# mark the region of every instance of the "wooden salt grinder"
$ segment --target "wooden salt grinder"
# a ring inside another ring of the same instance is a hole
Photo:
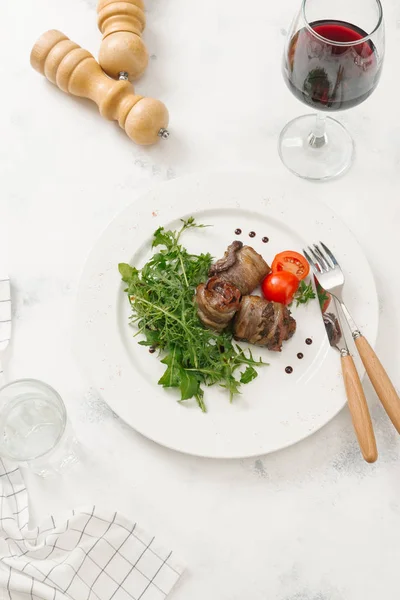
[[[145,26],[144,0],[126,0],[122,1],[112,0],[99,0],[97,8],[98,16],[98,26],[103,36],[99,54],[99,63],[103,70],[111,77],[115,79],[126,79],[133,80],[139,77],[147,67],[148,61],[148,53],[141,36]]]
[[[33,67],[63,91],[70,94],[91,99],[98,105],[101,115],[107,119],[117,121],[131,139],[140,145],[149,145],[155,143],[159,137],[167,138],[169,134],[167,129],[169,117],[167,109],[163,103],[154,99],[136,95],[132,86],[127,80],[116,81],[108,77],[91,54],[73,42],[58,30],[50,30],[42,35],[36,43],[32,50],[30,60]]]

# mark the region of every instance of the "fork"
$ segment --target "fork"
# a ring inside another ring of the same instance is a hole
[[[11,302],[10,281],[8,275],[4,271],[0,271],[0,389],[5,383],[4,373],[1,359],[7,349],[11,336],[11,326],[12,322],[11,307]]]
[[[389,377],[374,351],[357,326],[342,298],[342,290],[345,282],[345,278],[340,266],[334,255],[324,243],[320,242],[304,250],[304,254],[311,266],[314,274],[320,285],[324,289],[337,299],[345,316],[363,364],[374,388],[385,410],[397,431],[400,433],[400,399]]]

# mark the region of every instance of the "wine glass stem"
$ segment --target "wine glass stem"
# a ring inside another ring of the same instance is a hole
[[[309,145],[313,148],[318,149],[322,147],[327,144],[326,125],[326,118],[324,114],[317,113],[313,131],[309,134],[308,141]]]

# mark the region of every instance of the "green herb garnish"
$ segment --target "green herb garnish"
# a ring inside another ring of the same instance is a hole
[[[315,299],[316,296],[313,290],[312,284],[310,281],[308,284],[303,280],[301,280],[299,286],[298,290],[294,296],[294,300],[296,301],[296,306],[299,306],[301,304],[307,304],[311,299]]]
[[[161,362],[167,367],[158,384],[167,387],[180,388],[181,402],[194,397],[202,411],[206,411],[203,386],[218,384],[229,391],[230,399],[239,392],[240,385],[248,383],[258,375],[254,367],[267,364],[254,359],[250,350],[246,353],[234,343],[232,333],[228,331],[220,333],[205,328],[199,320],[193,299],[197,285],[207,279],[212,259],[210,254],[191,255],[179,242],[182,233],[191,228],[201,228],[192,217],[187,220],[182,220],[183,225],[179,231],[166,231],[162,226],[155,232],[152,247],[163,246],[140,270],[123,263],[118,266],[123,280],[128,286],[126,290],[132,309],[131,323],[138,327],[138,332],[146,336],[140,345],[157,347],[163,353]],[[235,371],[243,366],[247,368],[240,374],[240,380],[235,377]]]

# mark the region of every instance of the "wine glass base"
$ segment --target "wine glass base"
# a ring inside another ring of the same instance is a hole
[[[311,132],[315,130],[316,114],[298,117],[288,123],[281,132],[279,140],[279,153],[282,161],[287,168],[299,177],[312,180],[327,180],[342,174],[350,167],[354,153],[354,146],[353,139],[343,125],[331,117],[326,118],[325,138],[317,138],[317,143],[311,144],[310,139]]]

